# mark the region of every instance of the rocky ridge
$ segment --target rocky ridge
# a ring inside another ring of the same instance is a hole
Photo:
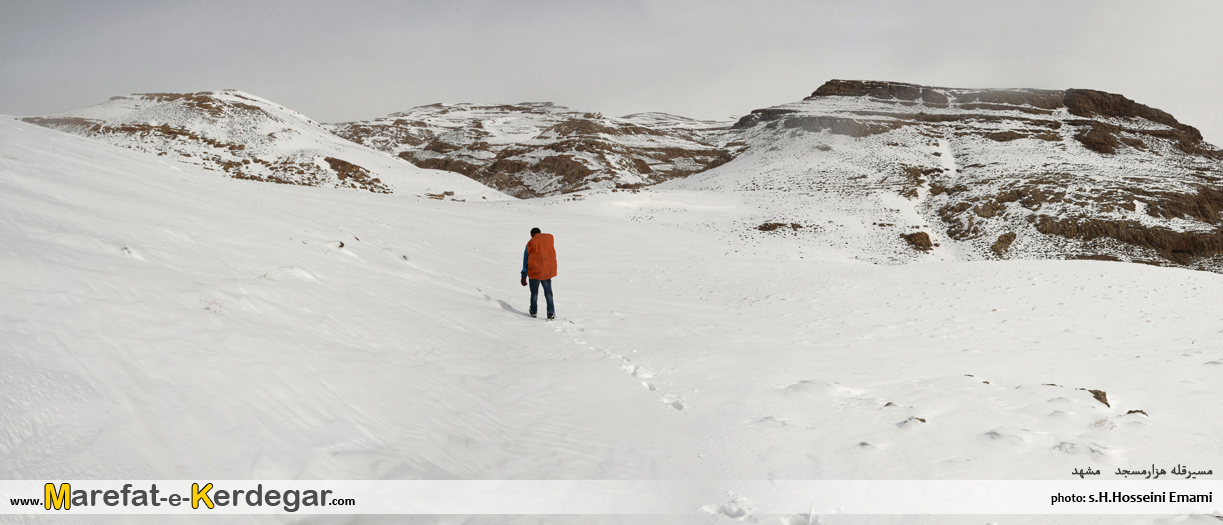
[[[394,189],[390,179],[419,178],[419,170],[390,157],[340,138],[307,117],[270,101],[236,90],[195,93],[148,93],[114,97],[103,103],[79,110],[54,115],[22,118],[23,121],[93,138],[115,145],[146,152],[171,160],[219,171],[235,178],[274,183],[333,188],[345,188],[380,193],[391,193]],[[451,191],[458,186],[476,186],[464,180],[442,177],[456,183],[440,186]]]
[[[749,198],[770,214],[760,219],[801,223],[819,216],[829,243],[856,236],[860,245],[877,247],[854,255],[866,259],[908,261],[934,254],[961,259],[1018,258],[1089,258],[1219,270],[1223,256],[1223,152],[1203,141],[1199,131],[1168,114],[1118,95],[1093,90],[979,89],[940,88],[893,82],[832,80],[801,101],[753,111],[733,125],[734,139],[748,143],[747,151],[727,165],[674,186],[769,195]],[[931,240],[916,253],[912,234],[925,231]],[[827,214],[811,212],[812,206],[839,209],[841,213],[829,223]]]
[[[706,122],[660,113],[645,113],[616,118],[576,111],[549,103],[523,103],[510,105],[438,104],[423,106],[375,120],[328,125],[334,133],[358,143],[393,154],[420,167],[456,172],[514,196],[526,198],[607,188],[637,188],[691,175],[729,161],[739,147],[724,140],[730,123]]]
[[[455,184],[495,188],[520,198],[653,187],[734,196],[750,213],[720,225],[736,243],[789,242],[840,250],[845,257],[889,264],[933,259],[1074,258],[1117,260],[1215,270],[1223,269],[1223,152],[1202,140],[1200,132],[1167,113],[1118,95],[1093,90],[989,89],[942,88],[895,82],[832,80],[801,101],[755,110],[732,124],[647,113],[611,118],[544,103],[503,105],[435,104],[369,121],[322,125],[272,102],[234,90],[181,94],[136,94],[77,111],[24,120],[253,180],[388,193],[395,188],[387,179],[405,170],[446,183],[429,195],[442,199]],[[683,212],[650,208],[638,219],[664,221]]]

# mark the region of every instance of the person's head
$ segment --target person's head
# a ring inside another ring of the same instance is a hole
[[[532,237],[533,237],[537,234],[541,233],[540,229],[536,227],[537,228],[532,228],[530,232],[531,236]]]

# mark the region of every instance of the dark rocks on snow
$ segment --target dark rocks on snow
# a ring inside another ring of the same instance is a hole
[[[795,231],[803,227],[801,224],[795,223],[767,222],[757,226],[758,230],[767,232],[777,230],[781,228],[789,228]]]
[[[1002,256],[1008,251],[1010,246],[1016,238],[1016,233],[1012,232],[1008,232],[1000,235],[991,247],[991,250],[995,255]]]
[[[1092,394],[1093,398],[1105,405],[1111,408],[1111,406],[1108,401],[1106,392],[1101,390],[1087,389],[1080,389],[1086,391]]]
[[[902,234],[901,237],[905,239],[913,248],[922,251],[932,251],[933,245],[929,236],[926,232],[915,232],[910,234]]]

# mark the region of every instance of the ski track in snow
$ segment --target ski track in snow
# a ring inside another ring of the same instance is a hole
[[[6,270],[0,280],[0,474],[8,478],[223,479],[1069,479],[1070,469],[1181,463],[1210,468],[1221,464],[1222,323],[1214,313],[1223,275],[1098,261],[958,262],[934,253],[921,264],[886,266],[846,261],[838,248],[807,248],[800,260],[782,240],[759,243],[748,253],[728,225],[742,218],[734,199],[655,191],[684,221],[633,220],[643,209],[613,205],[637,196],[597,195],[580,202],[447,202],[240,181],[191,168],[175,170],[148,156],[0,118],[0,255]],[[560,273],[554,284],[560,319],[551,324],[525,316],[527,294],[517,282],[521,251],[532,225],[556,234]],[[753,520],[764,523],[904,523],[907,517],[759,517],[738,513],[751,501],[731,499],[693,522]],[[1114,523],[1115,519],[1075,516],[1064,523]],[[1111,407],[1097,401],[1088,390],[1106,391]],[[944,141],[944,166],[956,167]]]

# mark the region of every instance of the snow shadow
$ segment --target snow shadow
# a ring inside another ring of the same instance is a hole
[[[515,308],[504,300],[496,300],[500,305],[502,309],[519,315],[526,316],[530,315],[526,312],[522,311]]]

